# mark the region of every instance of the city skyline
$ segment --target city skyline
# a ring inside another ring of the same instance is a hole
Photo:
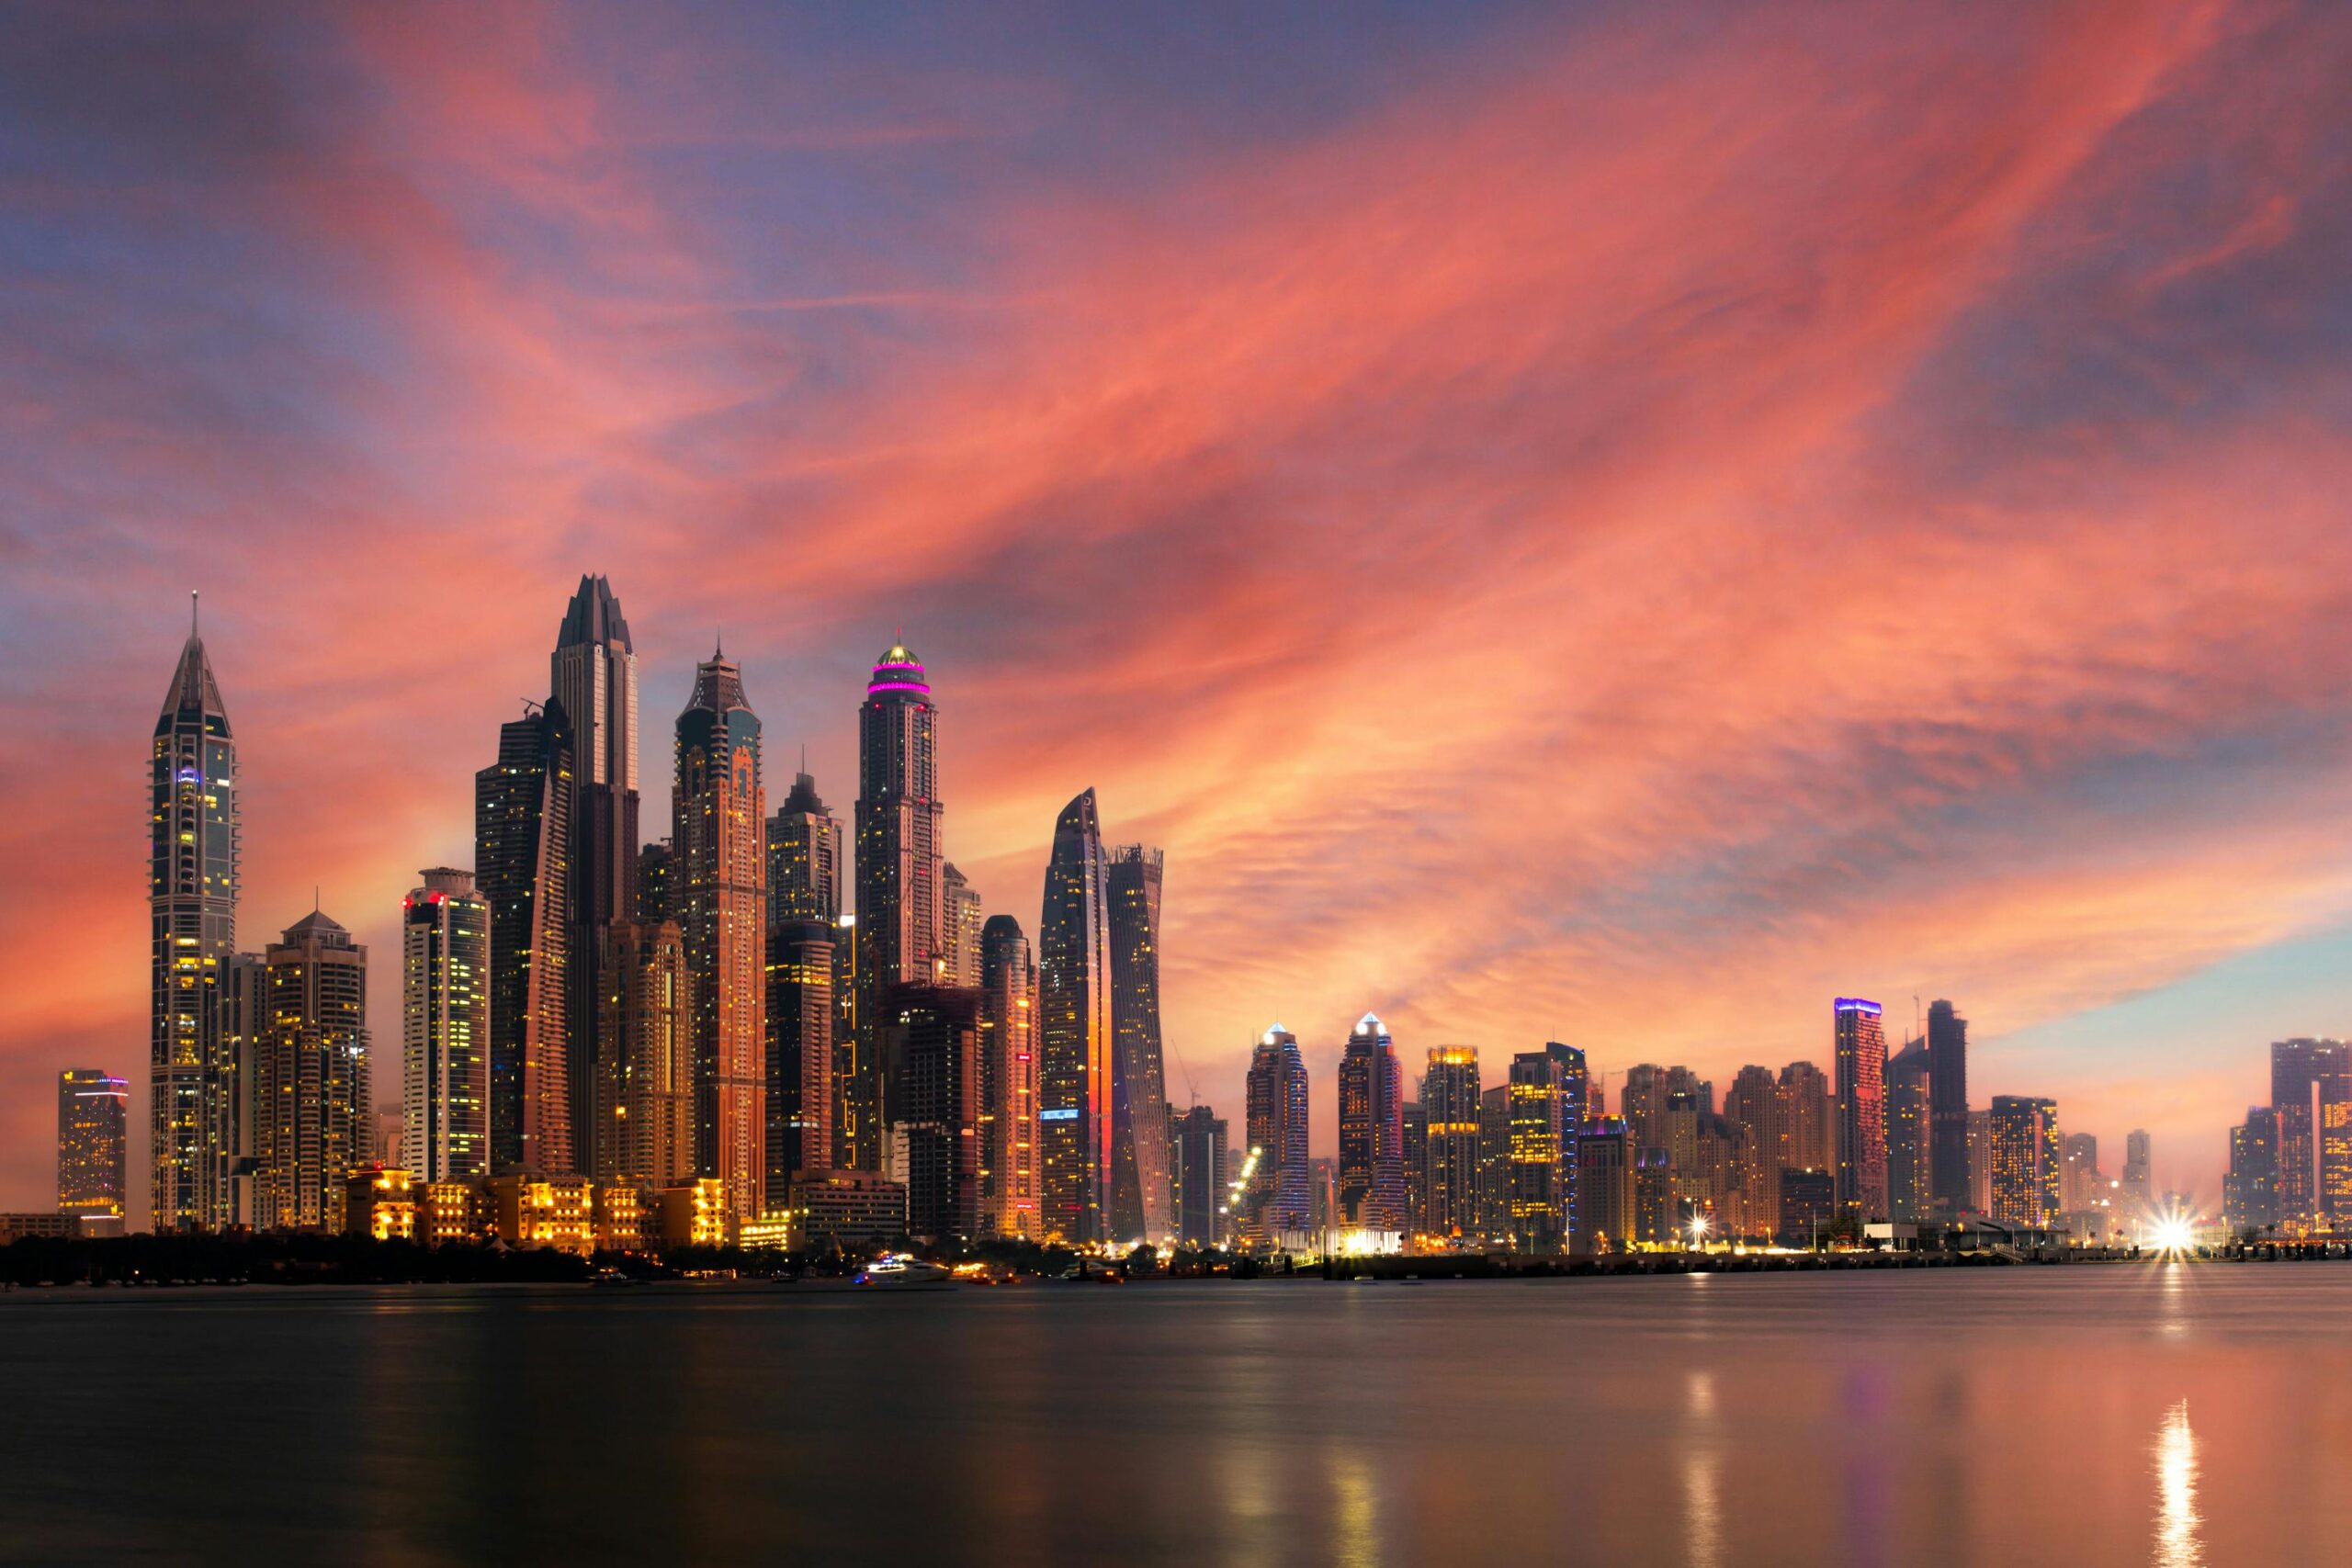
[[[2271,1042],[2351,1033],[2352,853],[2337,349],[2241,303],[2256,295],[2325,320],[2345,196],[2328,152],[2265,127],[2325,130],[2343,19],[2313,48],[2274,27],[2154,8],[2133,17],[2037,17],[1993,51],[1924,12],[1864,36],[1805,17],[1743,17],[1669,51],[1620,25],[1492,21],[1432,52],[1399,102],[1368,85],[1422,23],[1383,14],[1271,107],[1238,83],[1152,84],[1132,43],[1073,41],[1097,82],[1059,100],[960,22],[937,44],[874,24],[908,69],[863,107],[813,90],[810,124],[786,123],[724,62],[762,47],[720,27],[684,72],[702,91],[624,80],[635,30],[611,18],[520,30],[474,59],[355,21],[209,32],[156,114],[106,115],[130,81],[102,48],[71,51],[79,85],[18,93],[0,116],[85,187],[22,224],[59,303],[10,317],[27,348],[0,616],[6,854],[40,899],[0,912],[0,1202],[43,1192],[55,1072],[87,1065],[145,1085],[146,960],[122,794],[189,587],[234,721],[243,846],[237,930],[254,950],[318,903],[373,954],[368,1011],[381,1043],[398,1013],[399,900],[424,865],[474,866],[471,783],[519,698],[542,701],[551,594],[592,570],[627,594],[640,671],[640,838],[671,819],[660,737],[722,626],[775,747],[797,747],[837,812],[857,796],[849,709],[873,654],[902,633],[943,673],[956,864],[1029,933],[1055,809],[1092,786],[1117,839],[1166,850],[1165,1077],[1234,1119],[1251,1043],[1276,1017],[1299,1032],[1319,1089],[1349,1020],[1375,1010],[1411,1066],[1435,1043],[1475,1043],[1487,1069],[1557,1038],[1608,1068],[1826,1060],[1824,1000],[1874,996],[1907,1038],[1913,996],[1952,998],[1970,1022],[1969,1097],[2048,1096],[2068,1132],[2155,1134],[2156,1184],[2218,1204],[2229,1129],[2268,1098]],[[738,220],[708,186],[738,156],[836,214],[841,239],[775,244],[784,210]],[[222,105],[328,103],[279,45],[386,90],[334,144]],[[1750,139],[1700,143],[1632,85],[1653,74],[1747,117]],[[920,220],[854,199],[874,181],[954,190]],[[1069,135],[1125,90],[1148,134]],[[1003,173],[1008,149],[1047,159],[1052,199]],[[849,30],[808,41],[819,67],[878,42]],[[1784,103],[1753,61],[1832,89]],[[1331,1095],[1316,1095],[1316,1151],[1334,1150]],[[1666,159],[1699,161],[1667,190],[1645,176]]]

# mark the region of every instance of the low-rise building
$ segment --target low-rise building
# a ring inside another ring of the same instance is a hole
[[[352,1171],[345,1177],[343,1207],[345,1234],[371,1236],[378,1240],[412,1240],[415,1237],[417,1213],[413,1173],[405,1168],[378,1166]]]

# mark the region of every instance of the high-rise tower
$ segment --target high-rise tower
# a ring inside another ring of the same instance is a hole
[[[860,712],[860,794],[854,807],[855,928],[851,1027],[842,1073],[845,1096],[840,1163],[858,1168],[879,1168],[880,1085],[874,1042],[880,994],[898,986],[934,983],[934,961],[944,955],[943,814],[936,773],[937,708],[922,664],[902,645],[894,645],[876,662]]]
[[[1305,1233],[1311,1227],[1313,1208],[1308,1146],[1309,1079],[1303,1055],[1295,1035],[1276,1022],[1256,1043],[1246,1081],[1249,1182],[1240,1194],[1239,1229],[1251,1243],[1261,1247],[1278,1246],[1286,1234]]]
[[[423,871],[423,883],[403,902],[403,1025],[401,1162],[420,1182],[469,1181],[489,1174],[489,980],[490,910],[469,872],[445,867]]]
[[[369,1081],[366,1010],[367,953],[340,924],[315,909],[290,927],[266,953],[269,1025],[259,1045],[254,1074],[254,1216],[256,1228],[341,1228],[345,1176],[368,1157]]]
[[[605,964],[607,989],[599,1033],[613,1047],[600,1071],[596,1119],[605,1131],[596,1141],[599,1179],[673,1186],[695,1175],[695,1085],[692,1047],[692,987],[682,933],[675,921],[616,922],[607,928]]]
[[[1872,1000],[1839,998],[1834,1004],[1836,1117],[1836,1199],[1841,1210],[1865,1222],[1883,1220],[1889,1214],[1884,1084],[1886,1056],[1881,1006]]]
[[[1000,914],[988,919],[980,936],[980,1111],[984,1142],[983,1220],[999,1236],[1040,1236],[1037,1010],[1038,973],[1028,941],[1013,916]]]
[[[1113,1154],[1111,973],[1108,871],[1093,791],[1090,788],[1070,801],[1058,817],[1046,877],[1038,942],[1042,1195],[1046,1231],[1075,1243],[1107,1239]]]
[[[2331,1213],[2327,1195],[2330,1185],[2352,1188],[2352,1148],[2347,1148],[2346,1135],[2352,1128],[2352,1048],[2337,1039],[2301,1037],[2274,1043],[2271,1047],[2271,1103],[2276,1118],[2276,1196],[2278,1224],[2291,1231],[2325,1229]],[[2336,1135],[2332,1144],[2326,1135],[2332,1121]],[[2346,1217],[2352,1217],[2352,1202],[2346,1203]]]
[[[1966,1077],[1967,1022],[1949,1000],[1938,999],[1929,1005],[1927,1023],[1929,1135],[1928,1184],[1931,1208],[1940,1214],[1956,1215],[1972,1208],[1968,1146],[1968,1100]]]
[[[767,1033],[768,1210],[782,1209],[794,1172],[831,1168],[836,1163],[835,1077],[840,883],[842,863],[841,825],[825,807],[806,771],[799,773],[767,828]]]
[[[571,1173],[575,1168],[571,1118],[570,960],[574,926],[571,903],[575,750],[571,722],[560,701],[502,726],[497,761],[476,773],[476,870],[479,891],[491,906],[489,1004],[491,1172]],[[593,1049],[594,1030],[582,1035],[581,1051]]]
[[[1403,1231],[1406,1222],[1406,1186],[1404,1170],[1401,1069],[1389,1032],[1376,1016],[1367,1012],[1351,1030],[1339,1066],[1339,1202],[1347,1224],[1369,1231]]]
[[[761,725],[746,701],[739,668],[719,650],[699,666],[693,698],[677,720],[673,840],[677,866],[676,900],[686,960],[695,1066],[697,1169],[724,1182],[729,1213],[745,1219],[758,1216],[765,1195],[767,1051],[766,806],[761,773]]]
[[[222,982],[234,948],[240,864],[236,749],[217,683],[198,629],[192,595],[191,626],[154,728],[151,756],[152,1031],[151,1035],[151,1213],[155,1230],[216,1230],[232,1218],[231,1165],[239,1146],[237,1068],[222,1025]]]
[[[1143,1238],[1158,1245],[1173,1236],[1173,1217],[1170,1211],[1168,1122],[1164,1080],[1159,991],[1160,895],[1164,861],[1160,850],[1131,844],[1111,850],[1108,877],[1113,1032],[1113,1203],[1111,1235],[1117,1239]]]
[[[572,1142],[565,1167],[552,1164],[552,1150],[539,1151],[547,1170],[586,1171],[594,1167],[593,1103],[600,1054],[596,1031],[605,996],[599,974],[607,926],[637,918],[639,837],[638,667],[628,624],[606,578],[584,575],[568,606],[551,658],[551,707],[560,706],[571,721],[573,755],[567,1018],[570,1040],[564,1074],[568,1090],[567,1120]]]
[[[93,1069],[67,1069],[60,1073],[58,1130],[58,1208],[72,1216],[120,1221],[126,1218],[126,1166],[129,1085],[125,1079]]]
[[[1887,1059],[1884,1082],[1884,1115],[1888,1168],[1888,1213],[1894,1222],[1917,1224],[1928,1222],[1932,1209],[1930,1191],[1933,1092],[1930,1043],[1925,1035],[1909,1041]]]
[[[1427,1115],[1425,1186],[1428,1232],[1442,1237],[1476,1236],[1481,1217],[1477,1188],[1480,1080],[1477,1054],[1474,1045],[1438,1046],[1430,1049],[1420,1100]]]

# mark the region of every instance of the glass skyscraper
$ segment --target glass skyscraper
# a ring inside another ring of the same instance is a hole
[[[1407,1222],[1407,1186],[1404,1168],[1403,1085],[1401,1067],[1390,1034],[1376,1015],[1367,1012],[1351,1030],[1340,1063],[1338,1200],[1341,1217],[1350,1226],[1371,1231],[1404,1231]]]
[[[1160,895],[1164,863],[1160,850],[1130,844],[1110,850],[1107,879],[1113,1034],[1112,1237],[1124,1240],[1140,1238],[1158,1245],[1173,1237],[1174,1223],[1168,1196],[1170,1162],[1160,1016],[1159,969]]]
[[[1865,1222],[1883,1220],[1890,1215],[1884,1089],[1886,1053],[1880,1004],[1871,1000],[1840,998],[1834,1004],[1836,1117],[1836,1197],[1841,1210]]]
[[[855,931],[852,961],[854,976],[842,1087],[846,1104],[837,1133],[837,1159],[847,1168],[878,1169],[881,1085],[873,1036],[882,995],[895,987],[934,983],[937,961],[944,956],[944,818],[936,769],[938,708],[924,667],[904,645],[893,645],[874,665],[859,716],[860,793],[854,806]]]
[[[476,886],[490,907],[490,1167],[492,1173],[570,1174],[575,1166],[571,1117],[570,958],[573,930],[571,898],[575,749],[570,719],[560,702],[551,701],[501,727],[497,761],[475,774]],[[593,1028],[580,1041],[581,1051],[594,1050]]]
[[[1116,1239],[1110,1230],[1113,1152],[1111,954],[1108,870],[1094,794],[1090,788],[1068,803],[1057,819],[1046,876],[1038,939],[1041,1186],[1045,1229],[1072,1243]]]
[[[1276,1022],[1255,1044],[1246,1083],[1247,1160],[1250,1178],[1241,1193],[1240,1229],[1250,1242],[1261,1247],[1277,1246],[1284,1235],[1307,1232],[1313,1224],[1313,1197],[1308,1148],[1309,1078],[1296,1037]]]
[[[121,1219],[126,1217],[126,1169],[129,1088],[128,1081],[94,1068],[65,1070],[60,1073],[58,1120],[58,1208],[68,1215]]]
[[[1946,998],[1930,1003],[1927,1023],[1928,1093],[1928,1197],[1933,1212],[1954,1216],[1973,1208],[1968,1145],[1967,1021]]]
[[[401,1163],[419,1182],[464,1181],[490,1175],[489,981],[490,911],[469,872],[444,867],[421,872],[423,882],[403,900]]]

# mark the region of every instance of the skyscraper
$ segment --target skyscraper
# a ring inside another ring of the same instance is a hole
[[[804,771],[797,773],[790,790],[769,823],[767,832],[769,918],[771,928],[796,921],[833,922],[841,913],[842,829],[816,793],[813,778]]]
[[[1182,1112],[1170,1111],[1170,1190],[1175,1200],[1172,1238],[1179,1246],[1196,1248],[1221,1247],[1227,1243],[1220,1214],[1226,1204],[1227,1124],[1210,1107],[1195,1104]]]
[[[1578,1219],[1584,1234],[1583,1249],[1592,1253],[1623,1253],[1635,1240],[1636,1190],[1636,1151],[1629,1125],[1621,1117],[1602,1116],[1585,1122],[1578,1134]]]
[[[608,1046],[600,1068],[594,1116],[603,1131],[595,1141],[598,1179],[674,1187],[696,1175],[696,1086],[693,1048],[693,983],[683,931],[675,921],[616,921],[605,927],[606,950],[600,966],[606,990],[597,1034]]]
[[[1777,1235],[1779,1224],[1779,1175],[1783,1159],[1781,1086],[1770,1068],[1753,1065],[1742,1066],[1734,1077],[1724,1098],[1724,1116],[1744,1127],[1752,1175],[1746,1203],[1749,1222],[1758,1235]]]
[[[1028,941],[1013,916],[1000,914],[987,919],[980,937],[980,1106],[986,1165],[982,1195],[984,1227],[1001,1236],[1040,1237],[1038,1020],[1036,1011],[1038,975]]]
[[[2152,1175],[2152,1139],[2145,1130],[2134,1129],[2127,1134],[2125,1157],[2120,1176],[2120,1184],[2123,1224],[2136,1226],[2154,1211],[2155,1197]]]
[[[265,952],[271,1020],[254,1070],[254,1225],[261,1228],[341,1228],[345,1176],[368,1159],[369,1093],[366,997],[366,953],[339,924],[314,908]]]
[[[2245,1122],[2230,1132],[2230,1165],[2224,1179],[2223,1203],[2225,1221],[2233,1233],[2267,1232],[2278,1224],[2276,1139],[2278,1121],[2271,1107],[2256,1106],[2248,1109]]]
[[[2066,1212],[2089,1210],[2101,1204],[2107,1196],[2100,1169],[2096,1136],[2086,1134],[2065,1134],[2062,1145],[2062,1203]]]
[[[236,747],[197,622],[192,594],[190,628],[154,728],[151,756],[151,1214],[155,1231],[215,1230],[232,1219],[231,1165],[237,1148],[240,1092],[222,1029],[221,986],[233,949],[241,869]]]
[[[1366,1231],[1404,1231],[1406,1224],[1407,1192],[1404,1167],[1401,1067],[1389,1032],[1377,1016],[1367,1012],[1351,1030],[1340,1062],[1338,1201],[1344,1224]]]
[[[795,1171],[831,1169],[839,1160],[837,1066],[842,998],[839,993],[845,949],[839,940],[842,829],[818,795],[811,776],[802,770],[767,827],[768,987],[767,1032],[768,1211],[782,1208]]]
[[[1968,1102],[1966,1075],[1967,1023],[1949,1000],[1938,999],[1929,1005],[1927,1024],[1928,1093],[1928,1185],[1931,1208],[1944,1215],[1956,1215],[1972,1208],[1968,1150]]]
[[[1932,1104],[1931,1050],[1927,1037],[1913,1038],[1889,1058],[1885,1066],[1884,1102],[1889,1216],[1896,1222],[1917,1224],[1928,1222],[1931,1212]]]
[[[2005,1224],[2039,1227],[2053,1224],[2061,1203],[2061,1137],[2052,1100],[2034,1097],[1995,1096],[1990,1108],[1991,1213]]]
[[[1247,1133],[1252,1164],[1250,1179],[1241,1197],[1241,1228],[1253,1244],[1261,1247],[1276,1246],[1284,1235],[1306,1232],[1313,1223],[1313,1199],[1308,1146],[1309,1078],[1295,1036],[1276,1022],[1256,1043],[1246,1081]]]
[[[1163,858],[1160,850],[1129,844],[1110,850],[1107,879],[1113,1036],[1112,1235],[1121,1239],[1140,1237],[1157,1244],[1170,1237],[1173,1221],[1167,1201],[1169,1164],[1160,1015],[1159,940]]]
[[[1510,1066],[1510,1233],[1512,1250],[1537,1253],[1567,1251],[1571,1244],[1573,1202],[1570,1192],[1577,1143],[1581,1132],[1582,1085],[1570,1088],[1564,1061],[1550,1050],[1516,1054]]]
[[[1420,1100],[1427,1118],[1426,1230],[1440,1237],[1475,1237],[1481,1233],[1478,1186],[1478,1116],[1480,1084],[1477,1055],[1475,1046],[1454,1045],[1430,1049]]]
[[[1841,1210],[1865,1222],[1885,1219],[1889,1213],[1884,1089],[1886,1053],[1879,1003],[1841,997],[1834,1006],[1837,1111],[1836,1120],[1837,1198]]]
[[[1093,792],[1090,788],[1069,802],[1057,820],[1046,876],[1038,943],[1042,1190],[1046,1231],[1073,1243],[1114,1238],[1105,1226],[1111,1216],[1113,1157],[1112,1055],[1113,1040],[1108,869]]]
[[[2271,1048],[2271,1105],[2277,1121],[2277,1197],[2279,1225],[2291,1230],[2326,1229],[2323,1130],[2328,1103],[2344,1104],[2352,1077],[2352,1051],[2339,1039],[2298,1038],[2274,1043]],[[2352,1178],[2352,1149],[2345,1150],[2339,1160],[2345,1175]]]
[[[572,757],[567,993],[568,1047],[562,1067],[568,1094],[564,1129],[570,1140],[560,1164],[551,1126],[536,1156],[548,1172],[570,1173],[595,1168],[594,1101],[600,1064],[607,1056],[595,1034],[605,995],[600,972],[608,925],[637,919],[639,838],[638,666],[628,625],[606,578],[583,575],[566,612],[551,658],[551,710],[560,707],[571,725]]]
[[[127,1188],[126,1180],[128,1082],[96,1068],[67,1069],[60,1073],[58,1121],[58,1208],[68,1216],[126,1219]]]
[[[860,712],[860,793],[854,806],[855,937],[852,1030],[842,1038],[850,1059],[842,1069],[842,1092],[852,1102],[842,1114],[842,1162],[865,1169],[878,1167],[881,1084],[873,1043],[880,993],[897,986],[935,983],[935,960],[945,955],[943,815],[936,772],[937,708],[923,667],[903,645],[894,645],[876,662]]]
[[[943,1243],[972,1237],[979,1234],[980,1155],[978,1063],[983,998],[977,989],[906,985],[884,994],[885,1017],[876,1031],[882,1066],[887,1131],[895,1154],[892,1175],[906,1187],[910,1235]]]
[[[492,1173],[569,1174],[574,1169],[570,1069],[571,1030],[570,998],[575,747],[570,720],[559,701],[502,726],[497,761],[476,773],[476,874],[479,890],[490,906],[490,1163]],[[594,1047],[593,1030],[581,1040],[582,1052]]]
[[[469,871],[442,867],[422,871],[423,883],[403,902],[403,1035],[401,1163],[421,1182],[469,1181],[490,1174],[489,952],[491,914]]]
[[[631,919],[639,924],[655,925],[678,919],[683,905],[679,882],[680,871],[673,839],[665,839],[641,846],[637,865],[637,889]]]
[[[686,959],[695,1069],[697,1170],[724,1183],[728,1212],[739,1219],[758,1217],[766,1195],[768,1032],[767,1026],[766,803],[761,771],[761,726],[746,699],[739,667],[720,650],[698,666],[694,694],[676,723],[676,782],[673,795],[674,894]]]
[[[1834,1098],[1830,1082],[1813,1063],[1801,1061],[1785,1065],[1780,1075],[1777,1108],[1781,1118],[1780,1166],[1781,1169],[1830,1171],[1834,1161]]]
[[[960,987],[976,987],[979,983],[979,940],[983,917],[981,897],[954,863],[944,863],[942,873],[943,901],[944,962],[935,965],[941,983]]]

